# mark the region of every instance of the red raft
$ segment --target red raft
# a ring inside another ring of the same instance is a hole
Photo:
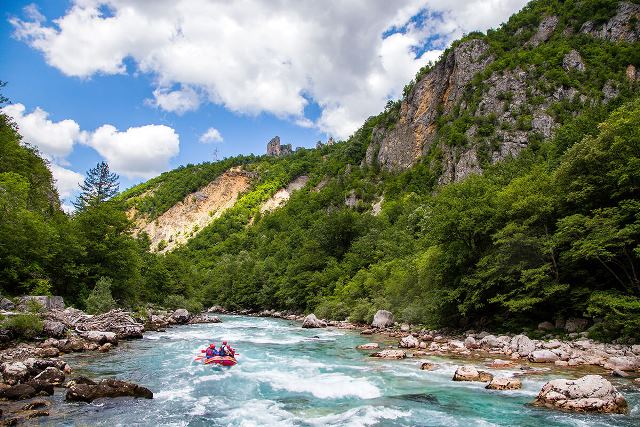
[[[235,357],[229,356],[223,356],[225,357],[217,356],[213,356],[215,357],[207,358],[203,358],[204,365],[205,364],[215,364],[223,366],[233,366],[237,363],[237,359],[236,361]]]

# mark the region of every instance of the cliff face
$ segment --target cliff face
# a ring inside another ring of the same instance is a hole
[[[584,106],[599,102],[608,102],[618,95],[621,81],[609,80],[603,82],[597,93],[547,77],[550,63],[533,63],[522,66],[502,68],[484,36],[461,43],[448,51],[413,88],[401,102],[399,119],[393,128],[374,128],[364,162],[391,171],[406,170],[418,162],[422,157],[432,153],[430,159],[441,184],[458,181],[473,173],[480,173],[485,166],[517,154],[529,145],[532,141],[551,137],[558,124],[551,109],[562,103],[577,102]],[[527,28],[521,28],[513,35],[530,34],[518,49],[532,51],[547,49],[551,38],[556,35],[555,42],[589,36],[596,40],[611,42],[636,43],[640,38],[640,4],[621,2],[612,18],[600,25],[587,20],[576,34],[570,25],[561,25],[561,19],[551,14],[540,18],[538,25],[526,33]],[[588,68],[579,49],[569,47],[573,43],[566,43],[561,60],[551,65],[575,81],[588,77]],[[453,143],[445,128],[460,116],[465,118],[464,126],[455,127],[461,133]],[[610,70],[628,81],[636,80],[636,69],[631,63],[618,70]]]

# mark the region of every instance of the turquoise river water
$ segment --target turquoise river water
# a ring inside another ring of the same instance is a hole
[[[576,415],[528,406],[542,386],[553,374],[523,377],[523,389],[509,392],[484,390],[484,383],[451,382],[455,368],[462,362],[443,358],[425,358],[439,365],[435,371],[420,371],[419,366],[424,359],[409,359],[402,361],[384,361],[368,357],[368,353],[355,350],[355,346],[370,340],[355,332],[329,329],[304,330],[296,323],[283,320],[234,316],[222,316],[223,323],[175,327],[164,332],[146,333],[144,339],[124,343],[106,355],[78,355],[68,359],[77,372],[96,378],[112,376],[133,381],[150,388],[155,394],[154,400],[134,399],[118,399],[98,401],[91,404],[60,404],[60,410],[43,422],[59,425],[162,425],[189,426],[479,426],[640,426],[640,394],[625,382],[618,383],[630,403],[631,415]],[[213,367],[194,362],[194,356],[210,341],[220,342],[224,337],[239,351],[239,364],[231,368]],[[500,373],[511,375],[515,370]]]

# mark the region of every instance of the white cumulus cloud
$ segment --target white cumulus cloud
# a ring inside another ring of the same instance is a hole
[[[205,143],[222,142],[223,138],[219,131],[215,128],[211,127],[205,133],[200,136],[199,140],[201,143]]]
[[[38,107],[32,113],[26,113],[26,108],[23,104],[18,103],[4,106],[1,111],[14,119],[25,142],[37,148],[47,159],[64,163],[66,157],[73,149],[74,144],[80,141],[84,135],[81,131],[79,125],[73,120],[68,119],[55,122],[49,119],[49,114]]]
[[[125,131],[118,131],[114,126],[107,124],[95,130],[86,141],[86,144],[95,149],[109,164],[112,170],[131,178],[137,177],[148,178],[158,174],[168,168],[168,160],[179,153],[179,137],[173,128],[163,125],[149,125],[129,128]]]
[[[70,197],[74,192],[78,190],[80,183],[82,183],[84,179],[83,175],[54,163],[50,163],[49,167],[55,180],[57,189],[60,196],[63,199]]]
[[[97,74],[126,73],[125,59],[131,58],[136,72],[151,73],[156,84],[153,105],[179,113],[195,109],[205,98],[230,110],[245,114],[269,113],[306,125],[304,110],[310,99],[320,106],[321,115],[314,125],[339,137],[349,136],[365,118],[380,111],[388,99],[399,97],[405,84],[413,77],[419,68],[438,56],[448,43],[464,33],[496,26],[525,4],[527,0],[354,0],[350,1],[244,0],[231,2],[196,0],[75,0],[64,15],[48,22],[35,10],[28,11],[25,19],[11,18],[15,36],[43,53],[47,62],[67,75],[87,78]],[[166,89],[181,85],[177,92]],[[421,19],[411,19],[420,13]]]
[[[200,100],[196,91],[189,87],[186,87],[179,90],[175,90],[171,91],[165,88],[160,88],[153,91],[154,99],[146,101],[149,104],[170,112],[174,112],[180,115],[186,112],[196,110],[200,104]]]

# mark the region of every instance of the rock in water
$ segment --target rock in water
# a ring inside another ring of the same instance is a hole
[[[81,333],[81,337],[89,341],[94,342],[100,345],[107,343],[116,344],[117,342],[117,337],[114,332],[94,331],[89,331]]]
[[[65,380],[65,374],[59,369],[55,367],[48,367],[33,379],[37,381],[42,381],[46,382],[55,386],[59,386],[63,384]]]
[[[559,379],[551,380],[544,385],[533,404],[537,406],[580,412],[620,413],[625,415],[628,410],[628,405],[623,395],[608,381],[600,375],[588,375],[576,380]]]
[[[390,327],[394,325],[394,317],[392,313],[388,311],[384,310],[378,310],[374,316],[373,323],[372,321],[372,326],[376,328],[385,328]]]
[[[419,345],[419,340],[415,337],[411,335],[402,338],[399,344],[400,347],[405,348],[417,348]]]
[[[190,318],[190,313],[185,309],[176,309],[171,316],[171,318],[178,324],[184,324],[188,322]]]
[[[402,359],[406,358],[406,353],[402,350],[387,349],[376,353],[372,353],[371,357],[374,357],[386,359]]]
[[[365,343],[367,344],[358,345],[356,348],[356,349],[363,350],[371,350],[380,348],[378,343]]]
[[[452,379],[454,381],[462,381],[485,382],[489,382],[493,379],[493,375],[487,372],[483,371],[478,371],[474,366],[470,365],[467,365],[457,368]]]
[[[484,388],[495,390],[506,390],[521,389],[522,385],[520,380],[516,378],[511,378],[499,377],[491,380],[489,384]]]
[[[310,314],[304,318],[302,326],[304,328],[321,328],[326,327],[326,324],[315,316],[316,315],[312,313]]]
[[[91,402],[97,399],[108,397],[110,398],[128,396],[129,397],[140,397],[149,399],[153,399],[153,394],[149,389],[130,382],[112,379],[104,379],[96,384],[75,384],[69,387],[65,399],[68,401],[74,401]]]

